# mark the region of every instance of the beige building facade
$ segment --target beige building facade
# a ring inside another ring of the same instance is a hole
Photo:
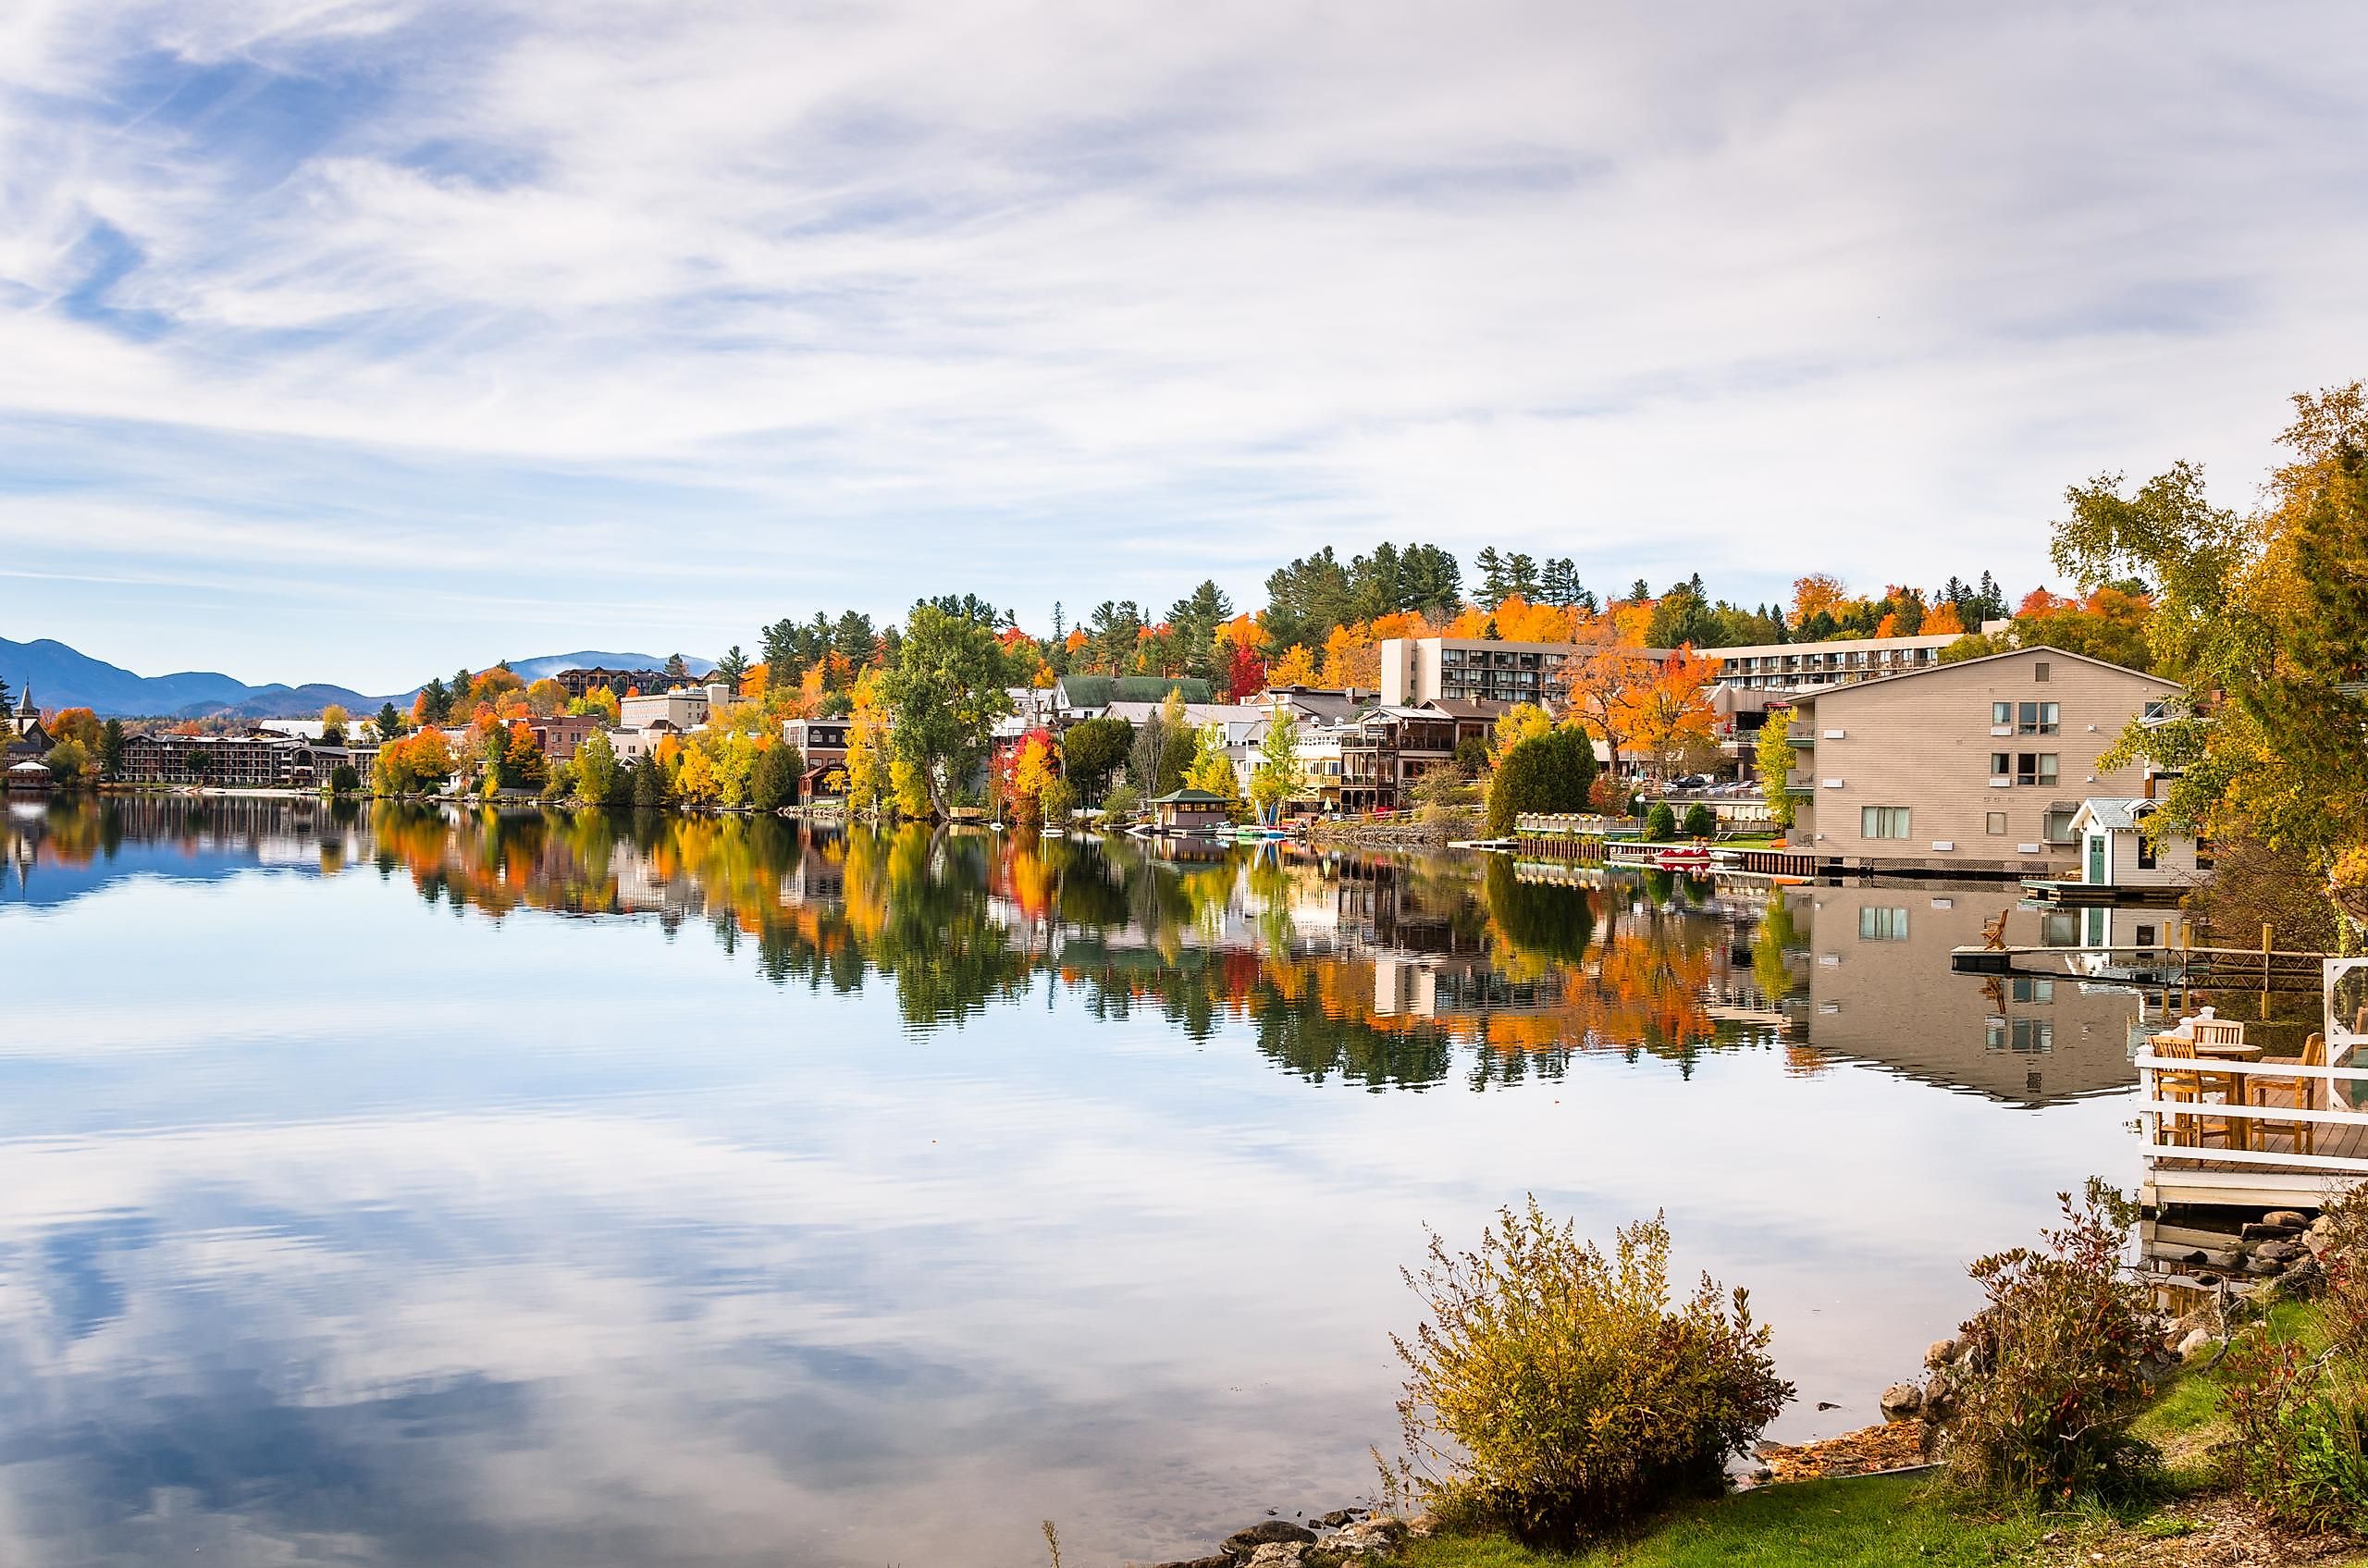
[[[1787,784],[1796,814],[1789,843],[1795,847],[1859,863],[1895,859],[1963,864],[1969,870],[2069,873],[2076,857],[2074,820],[2086,797],[2142,794],[2142,765],[2101,772],[2097,762],[2131,719],[2159,710],[2180,690],[2176,683],[2063,650],[2038,647],[1795,696],[1789,728],[1799,759]]]

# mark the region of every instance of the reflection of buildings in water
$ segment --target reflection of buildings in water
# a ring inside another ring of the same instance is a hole
[[[1799,945],[1788,969],[1807,982],[1789,1005],[1794,1038],[1820,1052],[1879,1063],[1916,1078],[2032,1105],[2128,1088],[2137,1079],[2128,1050],[2129,1026],[2140,1008],[2139,994],[2087,983],[2078,975],[1960,976],[1949,971],[1953,948],[1983,945],[1986,924],[2006,909],[2005,941],[2011,945],[2041,945],[2056,913],[2015,908],[2019,891],[2013,886],[1921,885],[1797,886],[1785,894]],[[2164,911],[2143,912],[2159,923]]]
[[[1564,971],[1558,969],[1534,979],[1516,979],[1504,974],[1475,955],[1449,962],[1434,955],[1382,955],[1373,957],[1373,1011],[1382,1018],[1420,1018],[1452,1029],[1479,1028],[1492,1016],[1547,1013],[1563,1006],[1567,995]]]

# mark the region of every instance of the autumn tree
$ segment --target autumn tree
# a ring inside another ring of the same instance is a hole
[[[2120,767],[2144,757],[2172,772],[2162,818],[2216,838],[2254,837],[2320,883],[2357,930],[2368,927],[2368,897],[2352,902],[2354,886],[2368,892],[2368,416],[2361,382],[2295,398],[2295,419],[2280,438],[2290,459],[2274,471],[2265,507],[2250,517],[2209,503],[2201,468],[2183,462],[2125,495],[2122,476],[2111,474],[2066,491],[2071,514],[2055,525],[2054,562],[2088,590],[2134,578],[2153,588],[2146,636],[2157,668],[2187,683],[2180,711],[2156,721],[2136,719],[2099,766]]]
[[[936,603],[917,604],[906,621],[897,664],[882,674],[881,695],[894,718],[889,744],[925,794],[931,811],[944,816],[953,792],[962,787],[984,758],[993,720],[1012,710],[1011,699],[1002,682],[1002,655],[993,632],[972,615],[950,613]]]
[[[868,671],[857,678],[852,692],[845,766],[849,810],[872,816],[882,811],[893,799],[890,773],[889,713],[877,672]]]
[[[1099,801],[1117,768],[1128,759],[1134,737],[1134,726],[1123,718],[1104,717],[1087,720],[1071,726],[1059,737],[1064,772],[1075,789],[1087,800]]]
[[[613,746],[606,734],[596,730],[580,743],[571,759],[574,769],[577,798],[586,805],[600,806],[621,803],[619,797],[628,784],[620,769]]]
[[[1186,717],[1186,706],[1179,692],[1171,690],[1158,712],[1135,731],[1128,764],[1130,783],[1147,798],[1166,795],[1179,787],[1197,753],[1197,735]]]
[[[1690,743],[1707,740],[1715,733],[1715,715],[1708,696],[1719,672],[1720,661],[1714,657],[1695,654],[1690,648],[1679,648],[1665,661],[1651,667],[1649,677],[1627,688],[1620,697],[1621,728],[1637,751],[1643,753],[1656,776],[1665,776],[1670,765]]]
[[[1635,625],[1634,616],[1608,613],[1578,626],[1562,671],[1563,698],[1571,713],[1584,728],[1604,743],[1615,772],[1622,753],[1631,748],[1634,714],[1630,694],[1655,679],[1655,662],[1640,643],[1642,628]]]
[[[1262,821],[1271,824],[1277,820],[1284,806],[1304,789],[1304,769],[1300,755],[1299,728],[1295,714],[1278,705],[1270,716],[1250,782],[1250,796]]]
[[[1789,775],[1797,763],[1797,751],[1789,735],[1790,710],[1770,707],[1757,735],[1755,749],[1756,771],[1771,820],[1780,827],[1790,829],[1796,814],[1795,803],[1788,792]]]
[[[325,706],[320,714],[322,727],[321,743],[329,746],[342,746],[346,744],[350,714],[342,705],[332,703]]]

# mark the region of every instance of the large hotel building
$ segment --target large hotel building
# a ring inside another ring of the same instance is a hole
[[[1437,699],[1543,703],[1560,695],[1562,670],[1574,650],[1571,644],[1502,642],[1463,638],[1385,639],[1380,646],[1380,696],[1384,705],[1412,707]],[[1779,694],[1819,688],[1929,669],[1938,665],[1940,650],[1957,639],[1955,634],[1710,648],[1699,650],[1720,661],[1717,680],[1722,685]],[[1668,649],[1643,649],[1653,658],[1667,658]]]

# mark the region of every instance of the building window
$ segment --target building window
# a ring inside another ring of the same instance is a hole
[[[2008,833],[2007,814],[2002,811],[1987,812],[1985,821],[1987,834],[1992,836],[2004,836]]]
[[[2140,924],[2135,927],[2135,944],[2141,948],[2151,948],[2155,945],[2157,927],[2150,924]]]
[[[1992,724],[1995,727],[2011,725],[2014,721],[2014,704],[2007,701],[1997,701],[1992,703]]]
[[[2019,1004],[2053,1004],[2054,981],[2049,977],[2016,976],[2012,978],[2010,994],[2013,1001]]]
[[[2049,661],[2042,661],[2033,663],[2033,678],[2035,682],[2048,682],[2051,678],[2051,665]]]
[[[2059,730],[2059,703],[2022,702],[2019,706],[2017,720],[2017,733],[2025,735],[2056,735]]]
[[[2012,755],[2004,752],[1996,752],[1992,754],[1992,776],[2000,778],[2011,776],[2014,771]]]
[[[2074,842],[2073,825],[2078,811],[2073,809],[2055,808],[2046,812],[2043,818],[2042,838],[2045,842],[2055,845],[2066,845]]]
[[[2058,754],[2039,754],[2022,753],[2016,756],[2016,778],[2018,784],[2054,785],[2058,780]]]
[[[1910,836],[1910,812],[1907,807],[1862,807],[1862,837],[1873,839],[1889,839],[1905,840]]]
[[[1859,936],[1862,941],[1906,941],[1908,935],[1908,910],[1904,907],[1862,907],[1858,913]]]
[[[2145,825],[2141,822],[2138,829],[2137,863],[2140,870],[2156,870],[2158,865],[2157,845],[2154,837],[2146,831]]]

